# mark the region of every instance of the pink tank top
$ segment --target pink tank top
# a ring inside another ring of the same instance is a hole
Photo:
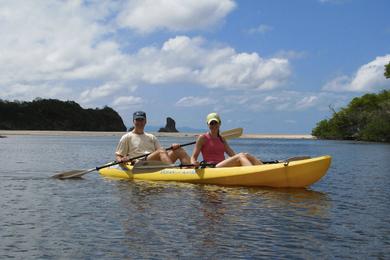
[[[225,150],[225,146],[220,137],[213,137],[208,133],[207,133],[202,136],[204,136],[206,140],[201,149],[203,160],[209,163],[218,163],[224,160],[225,159],[224,154]]]

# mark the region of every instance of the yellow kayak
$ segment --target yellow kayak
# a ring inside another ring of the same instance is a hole
[[[133,166],[129,165],[124,166],[116,165],[98,170],[102,176],[113,178],[137,180],[164,181],[172,181],[193,183],[222,185],[235,186],[256,186],[279,187],[307,187],[320,180],[326,174],[331,162],[331,156],[327,155],[308,159],[293,161],[286,163],[282,162],[278,163],[253,166],[229,167],[219,168],[201,168],[197,169],[191,168],[181,168],[173,167],[161,169],[149,169],[145,172],[139,173],[132,173]]]

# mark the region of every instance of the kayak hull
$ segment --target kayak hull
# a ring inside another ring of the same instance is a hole
[[[296,161],[289,162],[288,164],[280,163],[250,166],[215,168],[193,169],[168,168],[155,170],[151,169],[144,173],[132,173],[132,165],[121,166],[117,165],[112,167],[104,168],[98,171],[102,176],[111,178],[137,180],[164,181],[172,181],[192,183],[221,185],[232,186],[247,186],[286,187],[294,188],[307,187],[320,180],[326,173],[331,163],[331,157],[327,155],[318,157]]]

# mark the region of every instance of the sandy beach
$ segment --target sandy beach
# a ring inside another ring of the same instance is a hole
[[[22,130],[0,130],[0,137],[4,137],[18,135],[28,135],[51,136],[117,136],[119,137],[126,133],[124,132],[107,132],[85,131],[44,131]],[[314,139],[316,138],[309,134],[244,134],[239,138],[260,139]],[[152,133],[158,137],[175,137],[179,138],[184,137],[195,137],[202,133],[168,133],[154,132]]]

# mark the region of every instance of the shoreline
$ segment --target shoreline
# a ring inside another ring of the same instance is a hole
[[[98,136],[116,136],[120,137],[127,132],[109,132],[87,131],[57,131],[35,130],[0,130],[0,137],[15,136],[25,135],[32,136]],[[309,134],[244,134],[239,138],[254,139],[316,139],[315,137]],[[203,133],[186,133],[182,132],[176,133],[154,132],[149,132],[158,137],[175,137],[179,138],[188,137],[195,137]]]

